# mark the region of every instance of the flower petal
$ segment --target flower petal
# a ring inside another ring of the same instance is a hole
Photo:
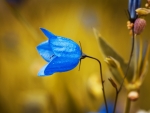
[[[70,59],[72,58],[68,59],[64,57],[56,57],[55,59],[51,61],[48,65],[47,64],[45,68],[44,66],[44,74],[46,75],[50,75],[56,72],[63,72],[71,70],[77,66],[79,62],[79,60],[77,59]],[[42,72],[41,74],[43,74]]]
[[[58,36],[56,36],[47,30],[43,28],[40,28],[45,35],[49,38],[49,43],[52,49],[52,50],[56,56],[61,57],[71,57],[79,59],[81,56],[81,50],[78,44],[75,42],[67,38],[62,37]]]
[[[48,64],[43,67],[41,69],[38,73],[38,76],[42,76],[51,75],[55,72],[49,71],[49,74],[45,74],[45,70],[49,64]]]
[[[136,14],[135,10],[140,7],[141,3],[141,0],[129,0],[129,2],[128,9],[130,13],[131,19],[135,19],[137,15]]]
[[[49,42],[51,46],[51,48],[52,48],[55,55],[59,57],[73,58],[80,59],[80,58],[82,54],[81,50],[78,44],[75,42],[67,38],[61,37],[57,37],[56,39],[52,39],[52,41],[50,38]]]
[[[40,76],[45,75],[50,75],[56,72],[63,72],[68,71],[76,67],[78,64],[82,55],[82,52],[78,44],[75,42],[69,39],[62,37],[56,36],[47,30],[43,28],[41,28],[42,32],[50,39],[47,41],[42,43],[37,47],[38,51],[43,58],[50,63],[46,64],[40,71],[38,75]]]
[[[50,39],[51,38],[56,38],[56,36],[54,34],[43,28],[40,28],[45,35],[46,37]]]
[[[49,41],[46,41],[42,43],[37,46],[37,49],[40,55],[48,62],[50,62],[54,57],[55,56],[48,42]]]

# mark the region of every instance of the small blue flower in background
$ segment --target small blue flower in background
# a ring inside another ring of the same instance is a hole
[[[67,38],[62,37],[60,36],[56,36],[47,30],[43,28],[41,28],[42,32],[45,34],[48,39],[48,40],[42,43],[37,46],[37,49],[39,53],[43,58],[44,59],[49,63],[47,64],[39,71],[38,75],[40,76],[51,75],[56,72],[63,72],[68,71],[76,67],[82,58],[83,54],[78,44],[75,42]]]
[[[128,6],[128,10],[130,14],[130,18],[131,20],[135,20],[137,18],[136,11],[134,11],[138,8],[140,8],[141,4],[141,0],[129,0],[128,4],[129,2]]]
[[[114,103],[109,101],[108,104],[108,109],[109,113],[113,113],[113,111]],[[103,104],[98,112],[99,113],[106,113],[106,109],[104,104]]]
[[[16,5],[16,7],[21,5],[25,2],[27,1],[25,0],[5,0],[7,4],[8,3],[10,5],[15,7]]]

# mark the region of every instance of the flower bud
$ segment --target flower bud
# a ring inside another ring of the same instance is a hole
[[[131,91],[130,93],[129,91],[128,98],[132,101],[136,101],[139,97],[139,93],[136,91]]]
[[[134,24],[129,21],[127,21],[127,29],[131,30],[132,29]]]
[[[105,58],[105,62],[109,65],[115,68],[119,67],[120,65],[118,61],[113,58],[114,57],[108,56],[110,57]]]
[[[133,18],[133,20],[137,18],[137,16],[135,10],[141,6],[141,0],[128,0],[128,10],[130,15],[131,21]]]
[[[145,7],[148,8],[149,6],[148,2],[147,4],[146,2]]]
[[[113,79],[112,78],[108,78],[108,79],[113,87],[116,88],[117,88],[117,86]]]
[[[150,9],[144,8],[140,8],[136,9],[136,11],[137,15],[141,16],[145,16],[149,14],[150,14]]]
[[[146,20],[141,18],[139,18],[135,20],[134,27],[134,33],[137,35],[139,35],[144,29],[146,25]]]
[[[150,0],[147,0],[147,3],[145,5],[146,8],[150,8]]]

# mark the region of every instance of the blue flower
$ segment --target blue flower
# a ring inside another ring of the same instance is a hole
[[[133,20],[135,20],[137,18],[136,11],[135,10],[140,7],[141,3],[141,0],[129,0],[128,9],[130,15],[130,19]]]
[[[108,103],[108,109],[109,113],[112,113],[113,111],[114,103],[110,101]],[[99,113],[106,113],[106,109],[104,103],[100,108],[98,112]]]
[[[37,46],[37,49],[39,53],[43,58],[44,59],[49,63],[47,64],[39,71],[38,75],[41,76],[47,75],[51,75],[56,72],[63,72],[68,71],[76,67],[82,58],[83,54],[78,44],[75,42],[67,38],[61,37],[62,36],[57,36],[53,34],[47,30],[43,28],[41,28],[42,32],[45,34],[48,39],[48,40],[42,43]]]

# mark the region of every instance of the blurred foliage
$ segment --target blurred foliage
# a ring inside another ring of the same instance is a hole
[[[105,38],[105,39],[123,58],[127,60],[130,52],[130,37],[126,28],[126,23],[127,19],[124,10],[127,9],[127,1],[111,0],[113,1],[107,0],[56,0],[0,0],[0,49],[1,53],[0,58],[0,113],[86,113],[89,111],[97,111],[103,102],[101,88],[99,78],[99,67],[96,61],[89,59],[83,59],[80,71],[78,71],[78,65],[74,70],[63,73],[59,73],[46,77],[37,77],[38,70],[46,63],[38,54],[36,50],[36,46],[43,41],[47,39],[38,28],[43,27],[58,35],[70,38],[77,42],[81,42],[83,51],[90,55],[98,58],[102,61],[104,77],[106,81],[105,86],[108,100],[114,100],[114,94],[112,86],[108,83],[106,79],[111,76],[100,51],[92,30],[92,27],[96,27]],[[149,109],[150,99],[148,95],[150,95],[149,86],[149,82],[150,76],[147,76],[147,78],[143,84],[141,91],[140,98],[137,103],[133,105],[133,111],[140,108],[147,110]],[[140,38],[150,39],[150,21],[147,22],[147,26]],[[119,104],[123,106],[125,104],[121,101],[125,101],[124,97],[125,93],[121,93]],[[150,16],[146,19],[150,20]],[[148,75],[150,74],[149,70]]]

